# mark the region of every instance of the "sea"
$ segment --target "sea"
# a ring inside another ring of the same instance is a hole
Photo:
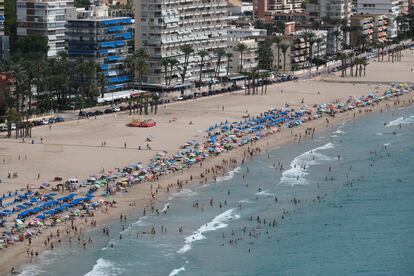
[[[370,114],[356,120],[351,119],[339,126],[320,133],[312,139],[271,149],[220,177],[214,182],[171,191],[166,200],[156,203],[160,214],[148,214],[142,217],[142,211],[128,217],[126,224],[116,220],[104,226],[110,228],[110,236],[103,235],[102,226],[85,233],[85,239],[92,238],[92,243],[85,249],[74,240],[70,248],[67,242],[53,251],[45,251],[32,264],[26,264],[19,268],[23,275],[83,275],[87,276],[110,275],[224,275],[414,275],[414,108],[408,107],[381,113]],[[153,226],[156,235],[149,234]]]

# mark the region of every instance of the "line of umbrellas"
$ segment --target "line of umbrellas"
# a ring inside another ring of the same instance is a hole
[[[258,140],[267,135],[279,131],[281,127],[291,128],[299,126],[308,121],[319,118],[324,114],[329,114],[331,115],[358,107],[369,106],[382,100],[401,95],[408,92],[408,87],[404,84],[398,84],[389,89],[381,96],[377,93],[370,93],[369,95],[360,97],[351,97],[345,102],[340,102],[324,103],[310,107],[306,106],[296,110],[288,107],[281,109],[272,109],[256,117],[252,117],[246,118],[237,122],[226,122],[213,125],[207,130],[208,134],[208,139],[202,143],[195,140],[190,140],[179,149],[173,156],[167,157],[165,152],[158,152],[148,165],[134,164],[125,167],[117,173],[108,175],[104,175],[97,177],[96,182],[106,179],[114,181],[119,186],[131,185],[155,179],[156,176],[168,174],[181,170],[203,160],[211,155],[217,155],[226,150],[241,146],[255,140]]]
[[[65,211],[69,208],[76,206],[85,202],[91,201],[94,196],[91,194],[86,195],[86,197],[78,198],[74,198],[77,194],[73,193],[66,196],[57,199],[48,201],[39,206],[19,213],[17,217],[20,219],[28,217],[43,212],[43,214],[36,217],[37,218],[43,220],[49,216],[57,214]]]

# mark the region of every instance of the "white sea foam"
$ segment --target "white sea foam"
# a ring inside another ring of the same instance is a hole
[[[172,270],[169,274],[169,276],[173,276],[177,275],[181,272],[185,271],[185,269],[186,271],[185,266],[183,266],[177,269]]]
[[[376,133],[376,135],[381,136],[383,136],[383,133],[379,132],[380,133]]]
[[[221,182],[231,180],[237,172],[238,173],[241,169],[242,168],[238,167],[233,170],[228,172],[227,175],[219,177],[216,178],[217,182]]]
[[[288,170],[282,173],[282,176],[280,180],[280,184],[285,184],[293,186],[296,185],[306,185],[307,183],[306,177],[307,173],[308,166],[319,164],[318,160],[319,161],[328,161],[332,158],[317,152],[323,150],[331,149],[335,147],[333,143],[328,143],[322,146],[306,152],[294,158],[290,164],[291,169]]]
[[[46,271],[41,270],[36,266],[30,266],[30,267],[23,268],[25,269],[18,275],[25,276],[32,276],[39,275],[46,272]]]
[[[414,123],[414,115],[412,115],[408,117],[400,117],[394,120],[389,122],[386,126],[389,127],[393,126],[397,126],[401,125]]]
[[[387,147],[391,145],[391,143],[385,143],[384,146]]]
[[[172,194],[172,196],[177,197],[188,197],[197,195],[198,194],[194,191],[189,189],[183,189],[180,191]]]
[[[264,196],[275,196],[275,194],[270,192],[271,191],[264,190],[263,191],[257,192],[256,191],[255,195]]]
[[[169,210],[170,204],[171,203],[166,203],[164,206],[164,208],[158,212],[163,213],[165,210],[166,212],[168,208]]]
[[[241,199],[243,200],[239,200],[238,203],[241,203],[248,204],[253,202],[248,199]]]
[[[345,132],[339,129],[338,129],[334,132],[333,133],[333,134],[340,135],[345,133]]]
[[[92,270],[85,274],[84,276],[96,276],[117,275],[121,275],[123,271],[122,269],[115,266],[115,264],[110,261],[101,258],[99,259],[98,259]]]
[[[179,250],[176,252],[181,254],[186,252],[191,249],[191,244],[196,241],[202,240],[207,238],[203,235],[203,234],[207,232],[214,231],[220,229],[225,228],[229,225],[226,223],[234,219],[239,219],[240,215],[236,213],[235,214],[235,209],[230,209],[218,215],[210,222],[203,225],[191,235],[185,238],[185,245]]]

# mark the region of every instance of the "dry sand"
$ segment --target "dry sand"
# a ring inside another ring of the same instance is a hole
[[[95,119],[72,121],[54,125],[50,131],[48,127],[33,128],[33,137],[35,144],[21,142],[21,140],[0,139],[0,156],[8,159],[5,165],[0,162],[0,176],[5,183],[0,184],[0,193],[25,187],[29,184],[37,184],[52,180],[54,176],[84,178],[103,169],[107,170],[140,161],[146,163],[158,151],[163,150],[173,153],[186,141],[192,139],[203,139],[206,129],[213,123],[228,120],[240,120],[247,110],[249,114],[255,115],[272,107],[280,107],[286,102],[298,107],[302,98],[307,105],[347,98],[351,95],[357,96],[367,94],[375,89],[375,84],[329,83],[317,80],[308,80],[268,86],[267,95],[246,96],[242,93],[215,96],[188,102],[169,104],[166,108],[160,106],[158,115],[143,116],[123,114],[114,114],[102,116]],[[386,71],[400,81],[413,81],[410,70],[414,60],[414,54],[406,51],[402,62],[392,64],[387,62],[372,64],[368,67],[366,78],[373,82],[382,81],[384,77],[381,73],[376,78],[376,70]],[[128,211],[141,213],[150,196],[148,183],[134,187],[129,193],[115,198],[121,202],[116,209],[110,210],[111,216],[97,216],[98,224],[110,218],[117,217],[121,213],[125,213],[129,203],[136,200],[137,206]],[[27,245],[19,243],[0,253],[0,274],[3,275],[9,271],[11,266],[23,261]],[[292,141],[291,131],[283,131],[282,133],[270,136],[257,143],[264,148],[268,142],[272,146]],[[129,128],[124,125],[133,118],[153,118],[157,123],[156,127],[147,129]],[[200,170],[196,166],[181,174],[162,178],[159,182],[163,187],[179,179],[188,179],[190,174],[199,176]],[[238,149],[204,162],[204,167],[210,167],[221,162],[223,158],[238,158],[244,149]],[[63,152],[48,152],[44,150],[44,145],[39,143],[41,137],[45,143],[63,145]],[[324,120],[317,120],[294,130],[295,133],[303,132],[303,127],[326,128]],[[138,150],[138,146],[145,148],[146,143],[145,138],[153,136],[152,151]],[[352,114],[346,113],[335,117],[334,124],[347,119]],[[44,249],[41,244],[45,239],[39,238],[34,241],[32,248]],[[7,179],[7,172],[18,172],[19,177],[11,180]],[[102,141],[106,141],[107,147],[101,147]],[[379,89],[383,90],[387,87],[382,85]],[[124,142],[128,144],[124,150]],[[40,180],[36,178],[40,172]],[[407,76],[406,80],[400,77]],[[188,125],[191,120],[194,124]]]

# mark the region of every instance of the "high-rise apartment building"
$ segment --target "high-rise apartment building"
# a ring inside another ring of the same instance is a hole
[[[16,8],[17,18],[17,36],[39,35],[47,37],[49,50],[47,54],[49,58],[55,56],[60,52],[65,50],[66,10],[74,5],[74,0],[17,0]]]
[[[76,16],[72,16],[68,17],[66,36],[68,57],[70,62],[75,62],[82,57],[85,61],[92,62],[97,65],[97,75],[101,74],[105,77],[103,93],[130,89],[132,86],[132,77],[125,65],[125,59],[132,52],[133,30],[132,18],[126,17],[108,17],[107,7],[94,7],[82,13],[77,12]],[[98,82],[98,86],[102,85]],[[100,10],[107,10],[103,12]],[[98,76],[95,77],[99,80]]]
[[[4,24],[5,18],[4,14],[5,16],[4,9],[4,0],[0,0],[0,36],[4,35]]]
[[[396,19],[401,12],[401,2],[398,0],[358,0],[357,5],[357,14],[382,14],[386,15],[388,19],[388,23],[387,34],[388,38],[394,38],[397,36],[398,26]]]
[[[182,65],[184,62],[184,55],[179,48],[185,45],[190,45],[196,53],[190,56],[188,70],[185,77],[187,81],[192,81],[197,79],[199,74],[199,58],[196,54],[199,50],[207,50],[210,56],[206,58],[206,63],[203,67],[203,71],[207,76],[213,73],[217,61],[214,54],[214,50],[219,48],[226,49],[227,45],[227,25],[228,19],[227,8],[227,0],[135,0],[135,24],[136,28],[135,43],[136,48],[142,47],[146,49],[151,57],[150,62],[150,71],[145,83],[161,84],[165,83],[164,76],[164,67],[160,65],[162,58],[177,58],[181,65],[175,66],[172,76],[172,83],[179,83],[181,79]],[[225,74],[224,66],[221,70],[221,75]],[[226,59],[222,59],[223,65]]]
[[[328,21],[340,23],[340,21],[344,21],[350,24],[350,17],[352,13],[352,0],[310,0],[306,5],[306,11],[309,15],[309,21],[315,21],[328,20]],[[349,45],[349,36],[345,36],[341,30],[340,25],[336,24],[329,24],[329,23],[322,26],[328,32],[327,39],[327,53],[330,55],[334,55],[338,51],[342,50],[342,42]],[[340,36],[334,35],[340,31]]]
[[[0,0],[0,61],[9,57],[9,36],[5,35],[4,29],[5,15],[4,0]]]
[[[310,0],[306,5],[306,9],[311,19],[316,20],[320,20],[324,18],[335,20],[341,20],[345,19],[349,21],[351,15],[351,11],[352,1],[350,0]]]
[[[302,12],[302,6],[303,0],[253,0],[253,5],[254,13],[259,19],[266,20],[272,20],[275,15],[283,13],[287,13]]]

